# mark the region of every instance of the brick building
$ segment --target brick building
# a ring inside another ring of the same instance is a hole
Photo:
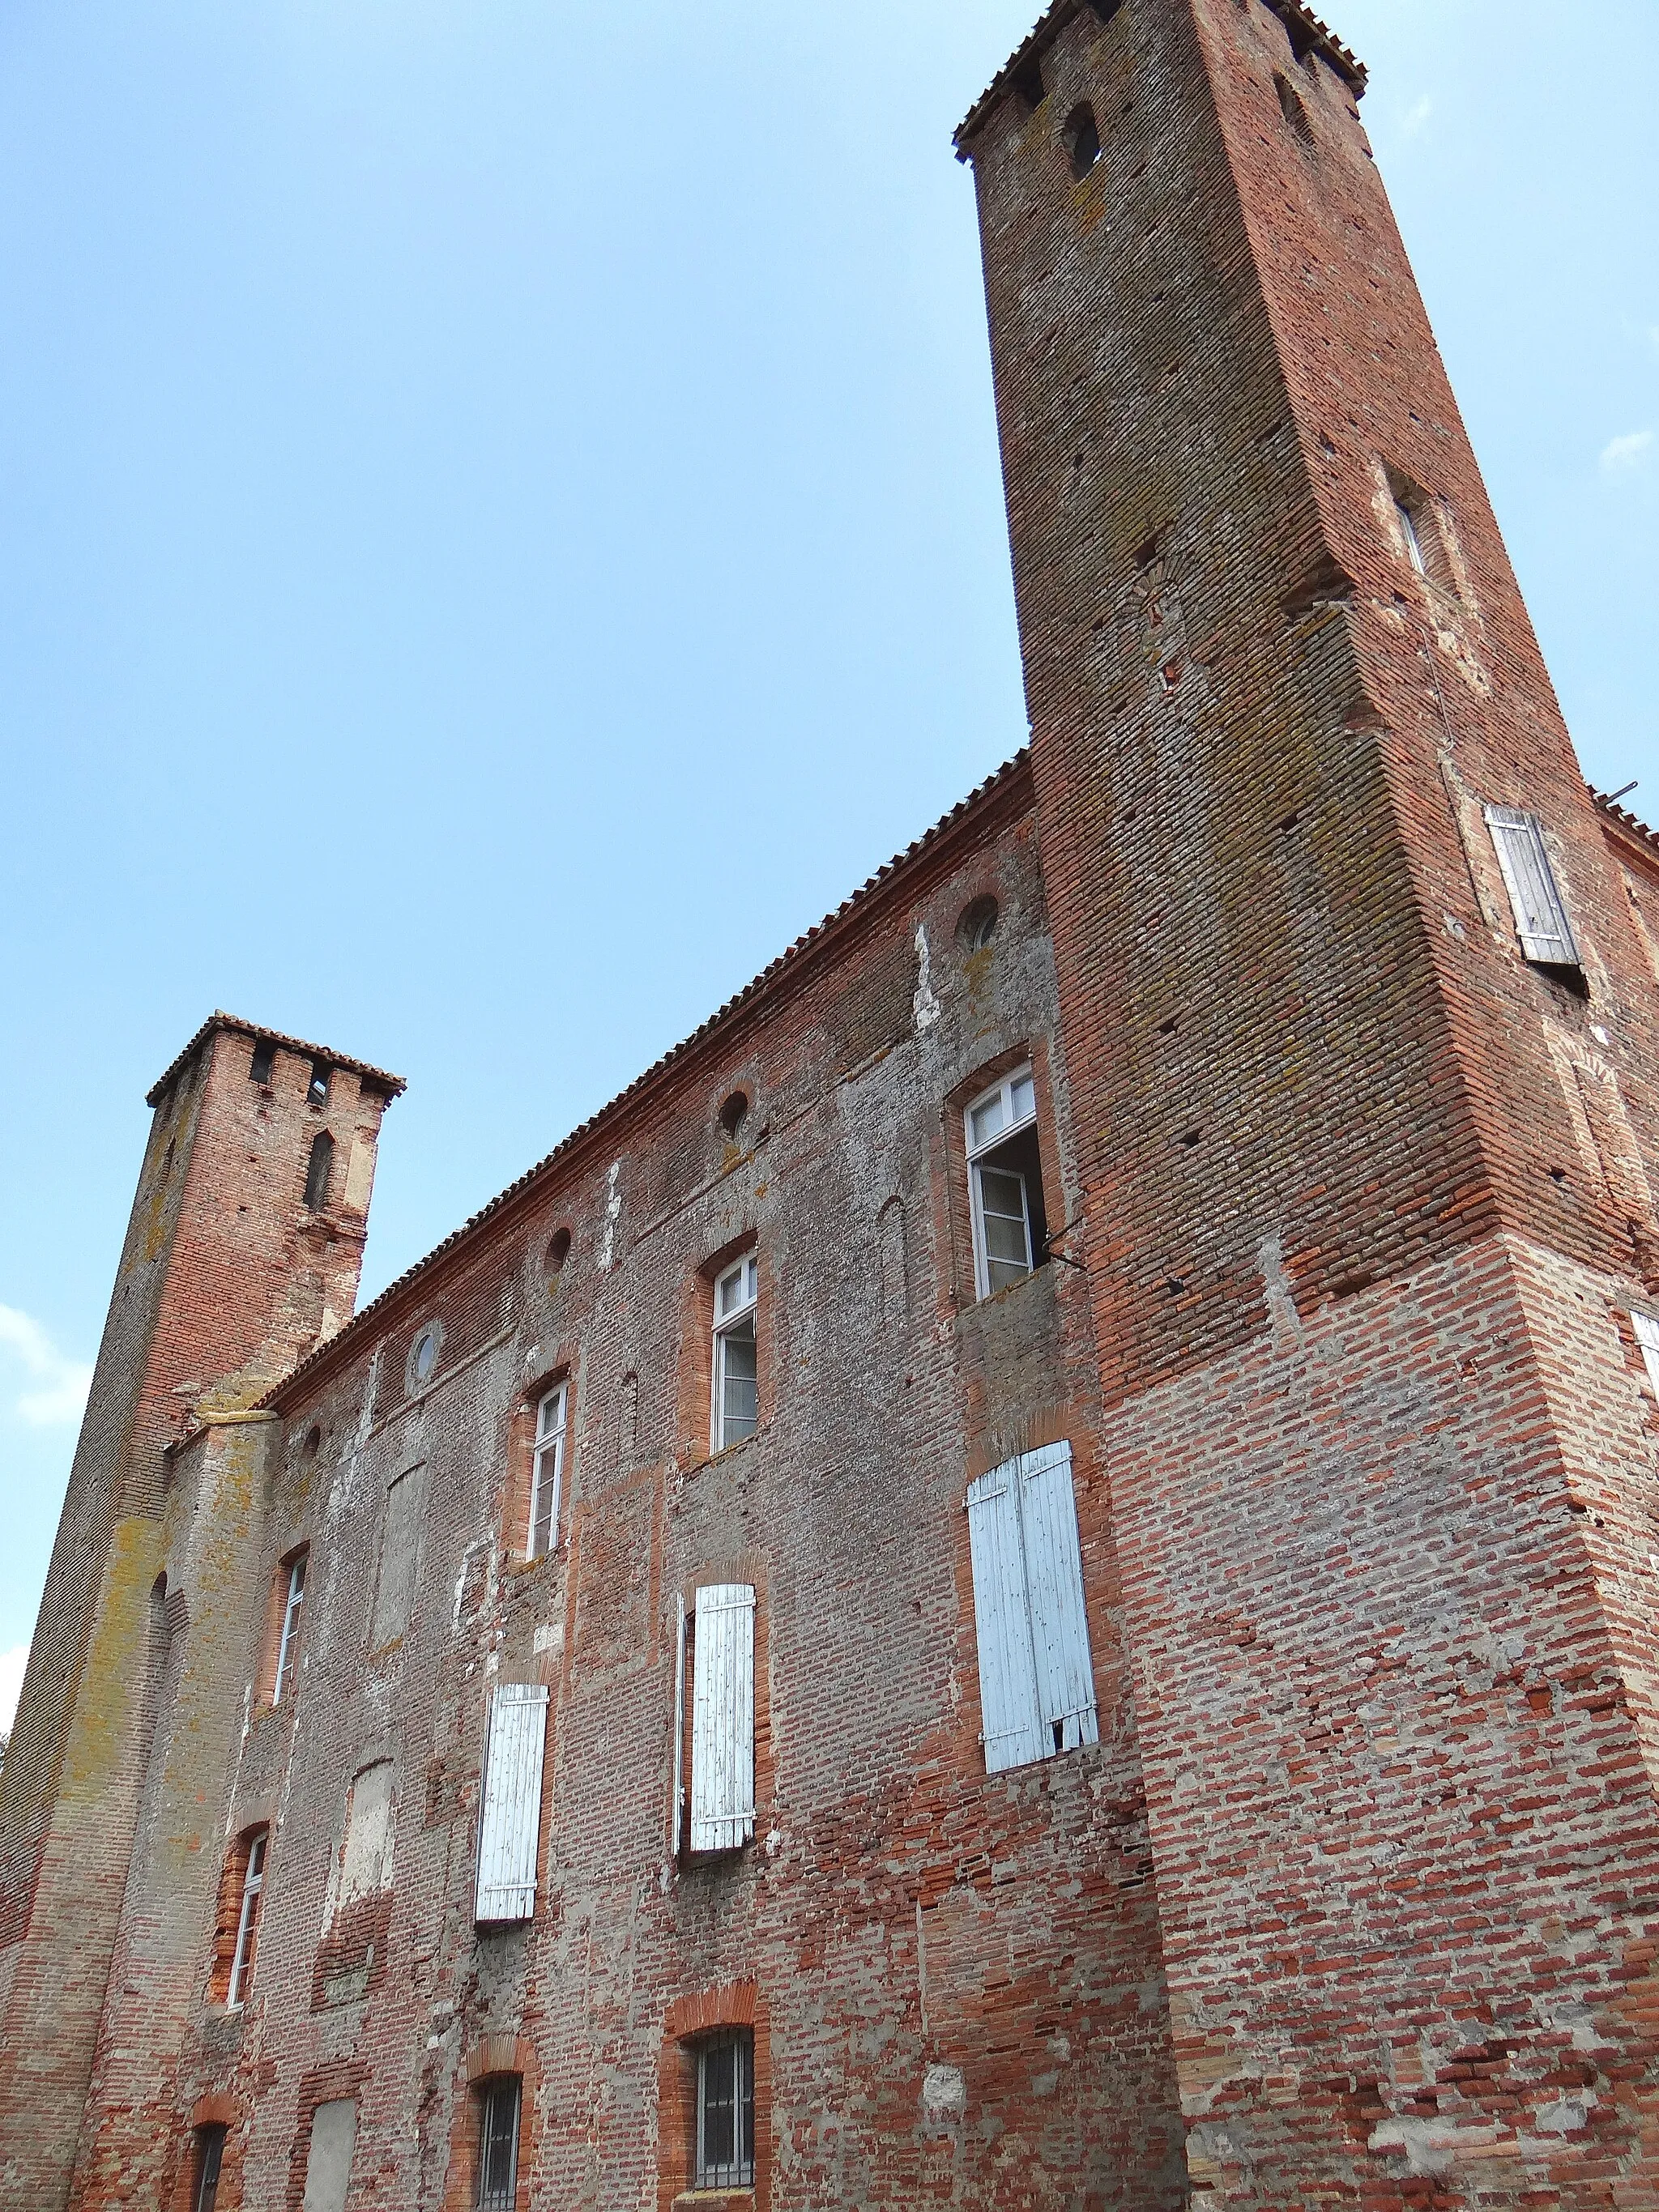
[[[678,1049],[353,1320],[378,1129],[395,1077],[219,1014],[164,1076],[0,1804],[0,2204],[210,2212],[897,2208],[1650,2207],[1659,2202],[1658,1118],[1659,840],[1583,783],[1364,136],[1359,64],[1296,0],[1058,0],[962,127],[978,192],[1031,744]]]

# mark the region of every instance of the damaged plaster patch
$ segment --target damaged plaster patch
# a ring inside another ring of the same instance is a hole
[[[1415,2119],[1394,2119],[1379,2125],[1368,2141],[1371,2151],[1403,2153],[1411,2174],[1427,2176],[1449,2172],[1459,2155],[1490,2147],[1498,2139],[1495,2127],[1469,2129]]]
[[[618,1159],[611,1165],[607,1177],[604,1231],[599,1259],[599,1268],[601,1273],[609,1272],[614,1261],[616,1229],[622,1210],[619,1181],[622,1162]]]
[[[939,1020],[944,1010],[931,984],[931,955],[925,925],[918,923],[915,939],[918,961],[918,980],[913,1000],[914,1019],[917,1031],[924,1031]]]
[[[927,2068],[924,2077],[921,2099],[923,2111],[928,2117],[937,2118],[959,2116],[965,2112],[966,2102],[965,2077],[961,2069],[936,2063]]]

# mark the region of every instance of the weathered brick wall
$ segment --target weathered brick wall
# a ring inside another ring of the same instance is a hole
[[[61,1581],[70,1711],[94,1630],[129,1680],[86,1784],[97,1847],[60,1820],[7,2019],[25,2064],[0,2090],[5,2203],[54,2203],[111,1944],[115,1952],[75,2203],[185,2202],[191,2127],[228,2126],[222,2206],[299,2206],[313,2112],[356,2100],[352,2205],[456,2209],[471,2201],[481,2083],[515,2071],[527,2100],[519,2207],[672,2208],[690,2179],[688,2036],[752,2027],[761,2166],[742,2212],[919,2203],[955,2207],[1648,2206],[1659,2192],[1656,2031],[1659,1411],[1632,1320],[1659,1284],[1653,1201],[1659,862],[1651,838],[1586,797],[1358,121],[1356,70],[1288,0],[1061,0],[971,125],[1034,750],[319,1354],[306,1352],[350,1307],[361,1218],[307,1222],[259,1164],[264,1139],[218,1048],[164,1298],[112,1347],[88,1436],[127,1405],[149,1458],[73,1492]],[[1016,1450],[1073,1442],[1102,1744],[996,1778],[984,1773],[964,1489]],[[671,1818],[678,1608],[703,1583],[756,1588],[757,1838],[730,1861],[676,1863]],[[961,1110],[980,1085],[1030,1056],[1042,1100],[1042,1182],[1064,1256],[996,1301],[975,1303]],[[538,1681],[551,1698],[535,1920],[480,1934],[471,1920],[481,1765],[491,1689]],[[1577,980],[1522,961],[1480,804],[1541,817],[1585,961]],[[759,1260],[760,1433],[708,1457],[709,1301],[718,1267],[750,1248]],[[257,1823],[272,1834],[258,1970],[244,2009],[222,2004],[226,1854]],[[524,1562],[532,1409],[555,1378],[569,1384],[572,1447],[557,1551]],[[391,1880],[347,1897],[353,1779],[373,1768],[392,1791]],[[217,1427],[153,1474],[185,1386],[230,1413],[299,1360],[262,1424]],[[270,1705],[280,1579],[300,1545],[311,1562],[293,1693]],[[387,1557],[388,1488],[418,1484],[412,1553]],[[957,921],[987,892],[1002,908],[989,949],[965,951]],[[101,1881],[87,1959],[70,1954],[67,1908]],[[32,2095],[58,2130],[33,2169],[17,2119]],[[1066,137],[1088,102],[1103,155],[1076,177]],[[70,1986],[82,2043],[44,2021],[54,1975]],[[1394,508],[1417,501],[1431,574],[1417,574]],[[296,1161],[312,1127],[301,1091],[281,1102]],[[42,1806],[73,1802],[32,1753]]]
[[[255,1700],[204,1827],[228,1838],[267,1819],[274,1833],[255,1994],[239,2016],[208,2004],[217,1869],[196,1869],[192,2015],[181,2037],[169,2002],[153,2067],[173,2101],[172,2159],[204,2097],[234,2099],[228,2202],[285,2203],[298,2191],[308,2108],[349,2079],[361,2103],[352,2203],[407,2208],[471,2202],[474,2081],[513,2051],[529,2099],[521,2203],[634,2207],[672,2200],[687,2166],[677,2040],[740,2001],[762,2041],[759,2204],[1176,2206],[1186,2194],[1132,1710],[1120,1644],[1085,1283],[1057,1262],[988,1307],[974,1304],[958,1110],[983,1072],[1031,1050],[1042,1079],[1046,1184],[1057,1227],[1076,1185],[1043,896],[1020,768],[784,973],[366,1317],[349,1339],[278,1395],[286,1434],[249,1583],[264,1594],[297,1543],[311,1545],[300,1691],[274,1711]],[[963,1498],[969,1478],[1024,1442],[1073,1438],[1103,1737],[1099,1748],[998,1778],[984,1774]],[[670,1826],[677,1601],[702,1583],[730,1577],[758,1589],[757,1840],[734,1860],[673,1866]],[[546,1890],[530,1928],[478,1935],[471,1920],[480,1765],[491,1686],[538,1679],[552,1692],[541,1854]],[[762,1431],[709,1460],[705,1285],[710,1261],[752,1237],[761,1258]],[[508,1555],[502,1532],[523,1528],[526,1410],[555,1373],[569,1374],[574,1425],[562,1542],[544,1562]],[[352,1776],[385,1758],[397,1778],[393,1887],[373,1926],[331,1911]],[[371,1650],[386,1486],[418,1465],[428,1486],[416,1599],[406,1632]],[[160,2131],[154,2107],[132,2106],[130,2152],[113,2111],[95,2203]],[[964,953],[957,920],[988,890],[1002,904],[990,950]],[[443,1334],[430,1386],[411,1387],[410,1347],[434,1320]],[[135,1958],[154,1945],[153,1917],[135,1898],[127,1912]],[[716,1116],[737,1086],[752,1103],[735,1144]],[[572,1248],[550,1287],[544,1255],[562,1224]]]
[[[1030,76],[983,112],[968,143],[978,185],[1044,863],[1088,1227],[1120,1555],[1194,2185],[1224,2203],[1645,2203],[1651,2194],[1653,2016],[1644,1987],[1658,1830],[1647,1757],[1652,1659],[1640,1603],[1654,1452],[1627,1347],[1606,1319],[1650,1278],[1651,1207],[1618,1129],[1651,1143],[1652,969],[1575,763],[1357,118],[1352,70],[1298,13],[1248,0],[1130,0],[1052,10]],[[1543,818],[1586,963],[1577,990],[1522,962],[1480,802],[1523,805]],[[1573,1501],[1613,1408],[1637,1507],[1599,1527]],[[1085,100],[1100,124],[1103,159],[1074,179],[1063,129]],[[1433,582],[1416,574],[1393,509],[1419,495]]]
[[[269,1086],[250,1082],[252,1036],[235,1025],[209,1026],[150,1098],[155,1112],[0,1791],[0,2202],[43,2212],[64,2202],[149,1754],[146,1651],[153,1587],[162,1568],[167,1449],[206,1392],[233,1406],[265,1386],[352,1312],[366,1223],[368,1166],[392,1080],[339,1070],[326,1109],[308,1105],[309,1052],[278,1051]],[[342,1146],[331,1206],[312,1212],[301,1202],[313,1131],[326,1124]],[[348,1205],[346,1164],[354,1142],[368,1148]]]

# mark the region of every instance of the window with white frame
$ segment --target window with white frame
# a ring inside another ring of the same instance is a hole
[[[677,1850],[689,1801],[689,1848],[695,1853],[738,1850],[755,1832],[755,1588],[746,1585],[715,1585],[697,1589],[690,1613],[681,1607],[678,1663],[674,1811]],[[691,1707],[688,1742],[685,1707],[689,1647]],[[684,1772],[689,1753],[690,1790]]]
[[[522,2091],[520,2076],[505,2074],[488,2081],[480,2094],[480,2123],[477,2187],[474,2202],[478,2212],[514,2212],[517,2198],[517,2166]]]
[[[1070,1444],[1062,1441],[1012,1460],[975,1481],[967,1493],[982,1716],[982,1741],[988,1771],[994,1772],[1053,1757],[1099,1741],[1097,1709],[1086,1613]]]
[[[1635,1335],[1656,1397],[1659,1397],[1659,1316],[1639,1310],[1632,1311],[1632,1319]]]
[[[714,1285],[712,1431],[711,1447],[715,1453],[755,1433],[758,1426],[757,1261],[752,1253],[719,1275]]]
[[[307,1575],[307,1553],[302,1550],[289,1563],[286,1574],[283,1612],[272,1692],[272,1705],[279,1706],[292,1686],[298,1658],[298,1633]]]
[[[754,2140],[755,2131],[752,2032],[746,2029],[716,2036],[697,2046],[697,2069],[696,2186],[700,2189],[750,2188],[755,2176]]]
[[[568,1388],[562,1383],[546,1393],[538,1402],[536,1419],[526,1557],[534,1560],[553,1551],[557,1544],[567,1424]]]
[[[269,1831],[259,1830],[248,1841],[244,1867],[237,1931],[228,1986],[228,2003],[234,2010],[243,2004],[251,1984],[254,1967],[264,1878]]]
[[[1510,898],[1521,947],[1526,960],[1542,966],[1579,969],[1580,957],[1549,857],[1542,826],[1536,817],[1518,809],[1488,805],[1484,812]]]
[[[985,1299],[1029,1276],[1047,1257],[1047,1222],[1043,1202],[1034,1074],[1029,1064],[1003,1079],[969,1103],[965,1117],[972,1211],[976,1294]]]

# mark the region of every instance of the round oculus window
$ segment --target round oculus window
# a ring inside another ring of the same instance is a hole
[[[407,1386],[411,1392],[422,1389],[431,1379],[435,1370],[441,1342],[441,1328],[434,1322],[423,1327],[415,1338],[409,1354],[406,1372]]]

